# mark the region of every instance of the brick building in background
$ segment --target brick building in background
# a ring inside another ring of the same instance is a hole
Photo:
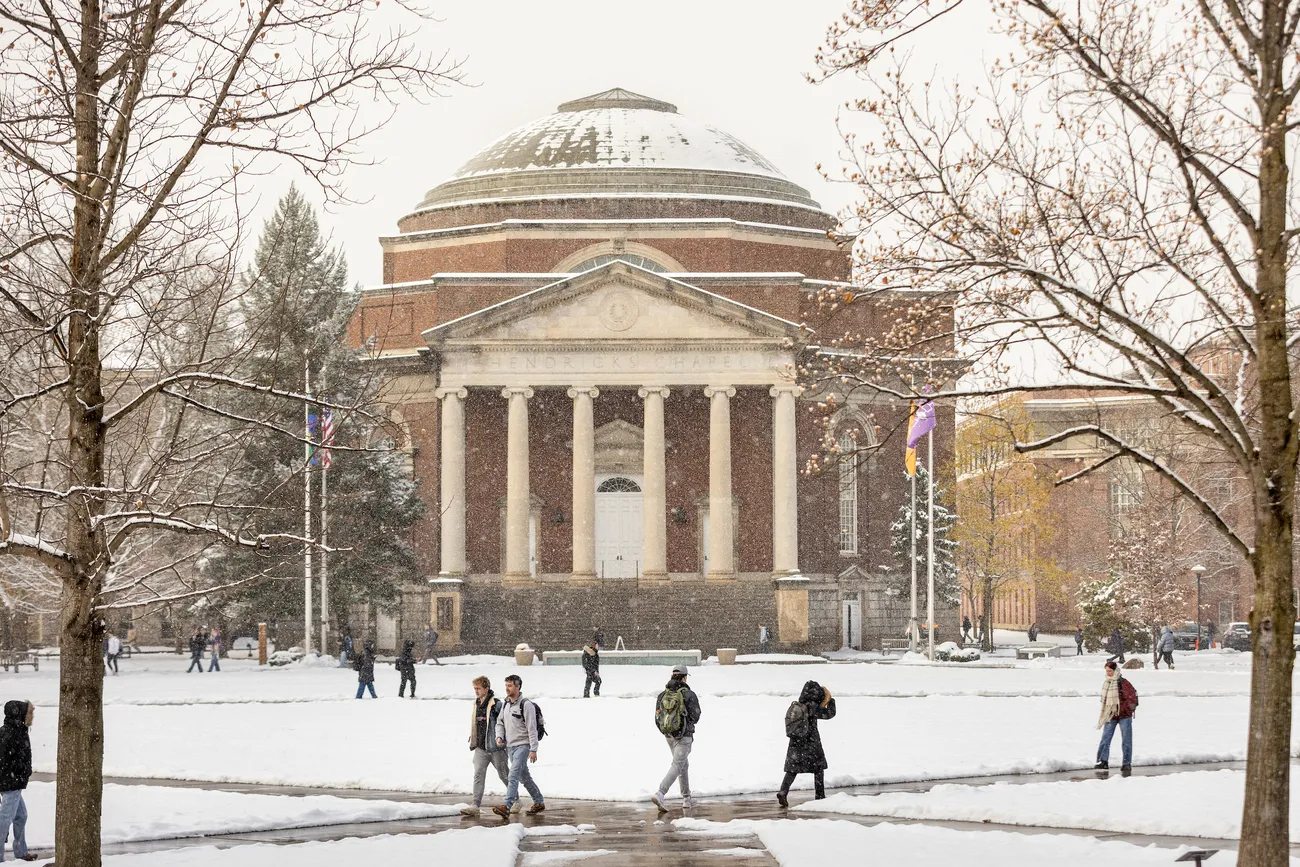
[[[672,105],[618,89],[576,100],[490,144],[398,221],[399,234],[382,238],[385,284],[366,289],[349,337],[383,367],[429,511],[412,538],[428,576],[428,586],[407,588],[400,622],[378,614],[380,645],[419,634],[425,624],[407,612],[425,612],[449,647],[498,652],[524,641],[541,648],[576,648],[596,624],[633,647],[755,648],[760,625],[767,625],[785,650],[875,646],[906,629],[906,608],[881,577],[892,568],[889,532],[905,493],[902,439],[875,447],[906,424],[907,406],[855,395],[832,420],[831,435],[858,444],[857,453],[836,471],[804,475],[804,463],[823,440],[822,416],[794,383],[795,366],[823,321],[811,295],[850,278],[850,255],[829,234],[835,219],[759,154],[724,132],[680,116]],[[902,296],[885,296],[840,312],[835,327],[873,333]],[[950,463],[953,417],[942,409],[936,444],[940,467]]]

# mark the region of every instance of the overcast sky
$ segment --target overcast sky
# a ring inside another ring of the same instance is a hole
[[[379,235],[394,233],[396,219],[413,209],[425,193],[495,138],[524,123],[552,112],[560,102],[619,86],[676,104],[680,113],[727,131],[758,150],[831,211],[851,201],[852,189],[820,179],[817,163],[838,169],[841,142],[834,125],[843,100],[866,90],[850,77],[815,87],[804,80],[827,27],[846,7],[848,0],[764,0],[664,0],[654,3],[498,0],[428,0],[443,22],[425,25],[420,39],[463,60],[466,85],[450,87],[444,99],[406,106],[367,145],[379,165],[351,170],[344,178],[353,197],[368,201],[322,213],[322,222],[347,255],[352,280],[367,286],[381,281]],[[260,215],[271,207],[295,177],[287,169],[259,183]]]

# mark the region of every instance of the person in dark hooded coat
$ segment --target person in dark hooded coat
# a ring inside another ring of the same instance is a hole
[[[361,700],[367,688],[372,698],[377,698],[374,686],[374,645],[372,640],[365,640],[362,653],[354,657],[353,668],[358,674],[358,686],[356,698]]]
[[[416,698],[416,663],[413,653],[414,641],[409,639],[404,642],[403,650],[394,663],[401,676],[398,697],[404,697],[406,686],[409,680],[411,691],[411,698]]]
[[[37,857],[28,853],[25,830],[28,815],[23,794],[32,772],[32,756],[29,733],[33,720],[33,706],[28,701],[12,700],[4,704],[4,722],[0,729],[0,860],[12,827],[14,837],[13,850],[16,860],[37,861]]]
[[[802,705],[806,718],[806,731],[802,736],[788,735],[789,741],[784,769],[785,775],[776,799],[782,808],[788,806],[787,795],[798,773],[810,773],[814,774],[815,799],[825,799],[824,773],[828,765],[818,729],[818,720],[832,719],[836,713],[836,704],[829,690],[811,679],[803,686],[796,705]],[[793,704],[787,712],[787,731],[789,731],[791,718],[799,713]]]

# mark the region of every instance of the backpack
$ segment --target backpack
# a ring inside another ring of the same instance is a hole
[[[546,735],[546,731],[543,714],[541,708],[532,699],[525,699],[525,702],[530,704],[534,707],[535,713],[537,736],[539,743]]]
[[[662,693],[656,707],[655,718],[656,725],[662,734],[670,736],[678,736],[684,729],[686,718],[686,708],[685,689],[677,690],[668,689]]]
[[[794,739],[805,739],[811,734],[811,726],[809,712],[807,706],[801,702],[793,701],[787,711],[785,717],[785,725],[786,737]]]

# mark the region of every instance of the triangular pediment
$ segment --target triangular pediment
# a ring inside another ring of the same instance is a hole
[[[451,342],[476,344],[627,340],[698,342],[779,342],[798,339],[800,326],[683,282],[618,260],[596,269],[570,277],[425,331],[424,338],[435,348]]]

